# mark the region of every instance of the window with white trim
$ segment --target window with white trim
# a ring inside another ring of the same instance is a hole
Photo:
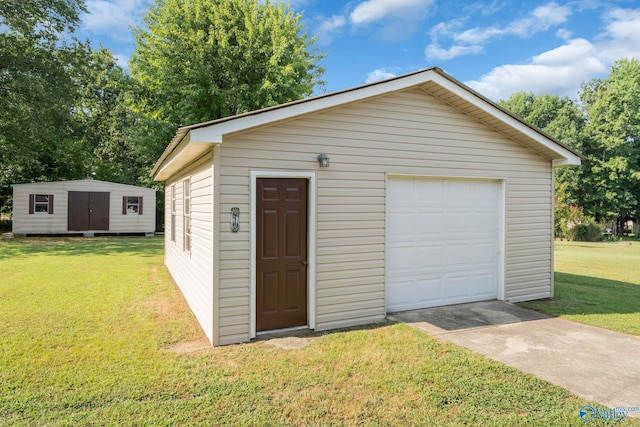
[[[183,244],[183,250],[187,252],[191,252],[191,192],[190,179],[188,179],[183,182],[183,231],[184,235]]]
[[[29,214],[53,214],[53,204],[54,196],[46,194],[29,194]]]
[[[44,195],[36,194],[35,196],[34,207],[34,212],[37,213],[44,213],[48,214],[49,208],[48,210],[49,204],[49,195]]]
[[[143,215],[143,197],[139,196],[123,196],[122,213],[124,215]]]
[[[170,195],[171,199],[170,201],[171,217],[170,228],[171,226],[170,233],[171,241],[175,243],[176,235],[175,231],[176,227],[176,189],[174,183],[170,188]]]

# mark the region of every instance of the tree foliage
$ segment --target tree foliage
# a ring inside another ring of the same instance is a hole
[[[581,104],[576,103],[567,98],[560,98],[556,95],[535,95],[531,93],[515,93],[509,100],[500,102],[506,108],[560,140],[583,153],[587,158],[579,168],[559,168],[556,172],[556,192],[562,191],[563,197],[562,204],[581,206],[585,213],[599,222],[615,220],[620,224],[628,219],[637,219],[639,215],[640,189],[640,61],[623,59],[614,64],[608,77],[584,83],[580,94]]]
[[[582,87],[581,98],[589,119],[587,130],[591,144],[584,150],[589,159],[588,164],[591,174],[588,182],[592,190],[586,200],[588,211],[600,219],[616,219],[620,224],[628,219],[638,218],[640,203],[640,63],[637,59],[624,60],[614,64],[608,77],[602,80],[593,80]]]
[[[92,177],[133,184],[137,182],[137,172],[140,167],[131,157],[135,151],[127,147],[127,133],[132,122],[130,109],[125,102],[130,85],[130,79],[116,63],[110,51],[105,49],[93,50],[88,43],[80,42],[71,36],[79,22],[79,14],[85,10],[82,0],[1,0],[0,5],[0,23],[3,27],[0,33],[0,209],[10,207],[11,184],[29,182],[87,178]]]
[[[300,22],[301,16],[294,13],[286,3],[252,0],[160,0],[144,16],[145,28],[135,29],[136,47],[131,63],[131,71],[141,90],[142,107],[150,116],[175,125],[185,125],[237,114],[302,98],[311,94],[324,70],[317,64],[321,57],[312,50],[313,40],[307,37]]]
[[[0,206],[6,204],[11,184],[46,179],[50,177],[65,176],[73,177],[78,173],[73,163],[66,160],[69,153],[61,148],[70,146],[75,128],[70,115],[74,102],[75,83],[69,72],[76,57],[77,46],[66,38],[78,22],[84,4],[79,0],[3,0],[0,4],[0,92]]]

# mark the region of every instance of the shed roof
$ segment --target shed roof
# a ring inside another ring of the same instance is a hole
[[[70,184],[75,185],[81,184],[86,187],[87,190],[90,190],[92,185],[97,183],[102,184],[106,184],[112,187],[118,187],[124,189],[126,188],[131,189],[139,189],[152,191],[156,191],[155,189],[151,188],[111,182],[98,180],[88,179],[82,180],[69,180],[57,181],[39,182],[33,183],[13,184],[12,187],[32,187],[36,188],[42,186],[46,186],[57,185],[61,187],[66,186]]]
[[[544,157],[553,161],[554,166],[567,165],[579,165],[583,155],[460,82],[437,67],[427,69],[377,82],[232,116],[179,128],[150,173],[158,182],[166,179],[208,150],[212,145],[223,143],[224,138],[230,135],[304,115],[390,93],[417,88],[440,99],[497,131],[523,144]]]

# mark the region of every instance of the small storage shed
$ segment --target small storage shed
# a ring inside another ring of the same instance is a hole
[[[110,234],[135,233],[153,234],[155,230],[156,206],[156,193],[154,189],[95,180],[75,180],[66,181],[20,184],[13,185],[13,232],[19,235],[42,234],[73,234],[82,233],[89,236],[98,233]]]
[[[330,329],[380,321],[390,312],[491,299],[521,301],[553,296],[553,210],[554,166],[580,164],[581,155],[515,116],[435,67],[388,80],[223,119],[180,128],[151,172],[156,180],[166,181],[165,262],[213,346],[247,341],[261,332],[292,328]]]

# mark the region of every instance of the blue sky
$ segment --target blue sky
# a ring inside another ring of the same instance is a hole
[[[437,66],[493,100],[507,99],[514,92],[554,93],[576,99],[581,83],[593,78],[606,76],[613,62],[621,58],[640,58],[640,0],[519,1],[403,0],[356,0],[348,2],[329,0],[285,0],[295,11],[303,14],[303,23],[309,34],[317,37],[316,47],[328,56],[321,62],[325,69],[326,91],[335,91],[433,66]],[[90,14],[85,15],[78,36],[112,49],[122,66],[126,66],[135,46],[130,27],[140,25],[150,0],[86,0]]]

